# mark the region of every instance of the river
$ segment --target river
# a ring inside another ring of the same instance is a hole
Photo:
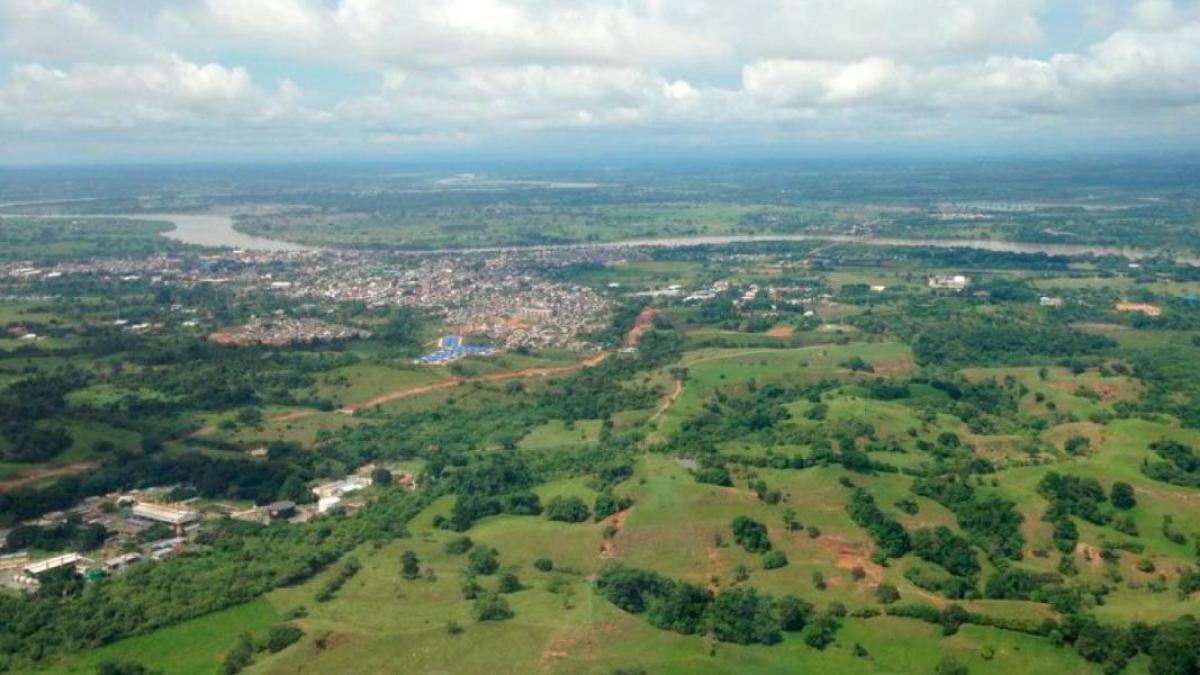
[[[1076,256],[1116,256],[1136,260],[1161,254],[1153,251],[1128,247],[1002,241],[986,239],[939,239],[933,238],[913,239],[825,234],[731,234],[675,237],[641,238],[608,242],[520,246],[475,247],[418,251],[413,253],[444,253],[509,252],[523,250],[565,250],[604,247],[614,248],[665,247],[763,242],[822,241],[879,246],[896,246],[942,248],[966,248],[998,252]],[[163,233],[167,237],[186,243],[207,246],[221,246],[251,250],[282,251],[318,250],[317,248],[296,243],[253,236],[237,231],[230,215],[213,214],[178,214],[132,215],[122,217],[175,222],[176,229]],[[1169,255],[1178,261],[1191,265],[1200,265],[1200,257]]]
[[[1076,256],[1117,256],[1135,260],[1160,255],[1165,255],[1185,264],[1200,266],[1200,258],[1128,247],[1002,241],[986,239],[943,239],[931,238],[913,239],[825,234],[729,234],[627,239],[608,242],[519,246],[472,247],[452,249],[412,250],[419,254],[509,252],[524,250],[568,250],[592,248],[622,248],[669,247],[695,245],[715,245],[762,242],[819,241],[877,246],[944,248],[965,248],[998,252]],[[166,237],[187,244],[209,247],[225,247],[244,250],[273,251],[309,251],[321,248],[286,241],[250,235],[236,230],[231,215],[217,213],[173,214],[141,214],[47,216],[76,218],[103,217],[172,222],[176,227],[161,234]]]

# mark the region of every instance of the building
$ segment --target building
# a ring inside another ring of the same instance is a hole
[[[342,498],[334,496],[319,498],[317,508],[317,514],[324,514],[333,509],[340,507],[342,503]]]
[[[362,490],[370,486],[372,482],[370,478],[359,476],[350,476],[343,479],[327,483],[314,487],[311,492],[320,499],[330,497],[342,497],[348,494]]]
[[[104,569],[108,572],[117,572],[126,569],[133,564],[141,560],[142,558],[141,554],[136,552],[128,553],[110,558],[104,561]]]
[[[22,574],[14,579],[18,583],[35,586],[39,583],[37,577],[42,574],[50,571],[67,567],[71,567],[78,571],[82,566],[90,561],[77,553],[68,553],[62,555],[27,564],[22,570]]]
[[[965,275],[960,274],[954,275],[934,275],[928,278],[928,286],[933,289],[962,291],[971,283]]]
[[[187,509],[183,509],[149,503],[138,503],[133,506],[132,512],[133,516],[147,520],[165,523],[171,525],[183,525],[199,521],[201,516],[198,512]]]
[[[285,500],[271,503],[266,508],[269,517],[273,519],[286,519],[296,516],[296,506],[295,502]]]
[[[1054,296],[1043,296],[1039,298],[1039,306],[1057,308],[1063,306],[1064,302],[1063,298]]]

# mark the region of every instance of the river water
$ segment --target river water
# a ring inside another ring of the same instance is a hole
[[[446,253],[507,252],[523,250],[567,250],[593,248],[619,248],[672,247],[694,245],[717,245],[762,242],[819,241],[879,246],[942,248],[965,248],[998,252],[1076,256],[1118,256],[1134,260],[1163,254],[1182,263],[1200,266],[1200,257],[1171,254],[1129,247],[1013,242],[984,239],[912,239],[824,234],[731,234],[631,239],[608,242],[548,245],[476,247],[419,251],[413,253]],[[103,217],[172,222],[176,227],[162,235],[183,243],[208,247],[225,247],[244,250],[271,251],[306,251],[320,248],[291,242],[250,235],[236,230],[231,215],[218,213],[176,214],[146,214],[142,213],[100,216],[49,216],[54,217]]]

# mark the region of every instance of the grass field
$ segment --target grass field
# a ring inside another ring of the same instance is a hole
[[[739,563],[750,567],[750,584],[774,593],[797,593],[821,607],[836,600],[853,607],[875,606],[871,589],[879,573],[897,582],[905,599],[929,599],[898,576],[900,569],[883,570],[862,559],[873,546],[863,532],[850,523],[841,506],[847,491],[834,480],[841,469],[760,473],[769,483],[783,487],[803,522],[822,528],[819,538],[784,531],[779,520],[780,507],[766,506],[746,490],[699,485],[671,457],[643,457],[635,476],[618,490],[636,498],[609,550],[602,547],[604,523],[563,524],[536,517],[500,516],[484,519],[468,532],[473,541],[499,549],[501,565],[516,570],[526,589],[506,596],[517,616],[501,623],[476,623],[459,592],[464,557],[444,553],[441,545],[455,534],[432,528],[432,516],[448,511],[450,499],[439,500],[411,523],[412,537],[377,548],[365,547],[354,553],[363,567],[327,604],[313,598],[332,570],[298,586],[277,589],[263,600],[86,653],[48,671],[56,673],[86,672],[101,660],[134,658],[172,673],[212,673],[241,631],[261,632],[281,615],[303,605],[308,615],[295,622],[307,633],[300,643],[274,655],[261,654],[246,673],[338,672],[343,673],[608,673],[617,668],[642,668],[651,673],[793,673],[814,669],[835,674],[925,672],[944,654],[952,654],[976,673],[1046,672],[1095,673],[1100,671],[1043,639],[990,628],[965,627],[956,635],[944,638],[935,626],[900,618],[846,619],[835,644],[819,652],[792,635],[773,647],[711,644],[701,636],[683,636],[653,628],[641,618],[621,612],[594,592],[589,575],[616,560],[707,585],[731,586],[730,570]],[[714,538],[736,514],[747,514],[767,522],[772,541],[794,561],[786,567],[766,573],[758,567],[756,557],[731,544],[717,545]],[[890,513],[892,499],[906,493],[903,477],[858,478]],[[399,553],[411,548],[432,574],[413,582],[399,577]],[[906,520],[908,526],[952,523],[952,517],[934,503],[920,499],[921,513]],[[595,495],[579,481],[564,479],[538,488],[543,501],[559,494]],[[547,574],[532,568],[533,559],[551,557],[557,569]],[[814,570],[825,574],[829,589],[818,592],[810,582]],[[856,582],[849,570],[865,564],[869,576]],[[447,631],[449,621],[463,627],[459,635]],[[494,578],[479,577],[484,588],[494,587]],[[866,656],[851,653],[856,643]]]
[[[98,665],[105,662],[133,661],[153,664],[171,674],[209,674],[217,672],[224,655],[234,646],[242,632],[259,633],[278,621],[279,615],[272,603],[265,598],[188,621],[141,636],[131,638],[80,654],[42,672],[53,675],[94,674]]]

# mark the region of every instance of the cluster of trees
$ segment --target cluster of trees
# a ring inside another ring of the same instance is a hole
[[[545,511],[546,517],[550,520],[572,523],[578,523],[586,521],[590,515],[589,509],[582,499],[576,496],[560,496],[553,497],[547,504]]]
[[[967,579],[972,579],[980,572],[980,566],[973,549],[968,541],[945,526],[939,526],[935,528],[921,528],[912,534],[912,545],[914,553],[922,559],[940,566],[953,575]]]
[[[15,382],[0,390],[0,459],[19,462],[37,462],[55,457],[71,444],[71,437],[60,425],[52,423],[52,418],[63,414],[67,409],[66,395],[85,384],[86,378],[78,370],[68,369],[54,374],[37,374]]]
[[[60,551],[64,550],[89,551],[100,547],[110,534],[103,525],[96,523],[85,525],[76,520],[68,520],[61,523],[47,526],[33,524],[14,527],[7,535],[2,551],[16,551],[30,549],[45,551]]]
[[[651,624],[659,628],[684,634],[711,633],[717,640],[742,644],[774,644],[781,640],[783,632],[805,631],[814,633],[814,641],[823,646],[832,640],[831,632],[836,630],[836,621],[831,630],[829,617],[816,617],[812,605],[794,596],[773,597],[750,588],[725,589],[715,594],[700,586],[666,578],[654,572],[613,565],[602,570],[597,577],[597,589],[608,600],[626,612],[644,615]]]
[[[1054,471],[1049,471],[1042,477],[1037,487],[1038,493],[1050,502],[1049,506],[1044,517],[1047,521],[1056,522],[1073,515],[1098,525],[1104,525],[1112,519],[1113,513],[1107,506],[1108,496],[1098,481],[1092,478],[1060,474]]]
[[[312,453],[296,452],[287,444],[273,444],[275,451],[266,461],[214,456],[195,451],[178,454],[155,454],[119,453],[100,468],[60,479],[42,487],[26,487],[0,494],[0,523],[28,520],[47,512],[67,508],[84,498],[132,488],[177,483],[192,485],[198,494],[205,497],[245,499],[261,504],[280,499],[306,503],[313,499],[306,482],[329,472],[319,472],[321,459]]]
[[[937,501],[954,513],[960,529],[966,533],[970,542],[980,548],[991,558],[1017,560],[1021,558],[1024,538],[1020,531],[1023,518],[1012,501],[996,495],[979,498],[968,484],[952,475],[917,477],[911,488],[914,493]]]
[[[1141,469],[1146,476],[1158,481],[1186,487],[1200,487],[1200,458],[1192,447],[1172,440],[1162,440],[1151,443],[1149,448],[1165,461],[1151,462],[1143,462]]]
[[[867,531],[885,556],[893,558],[901,557],[912,549],[912,541],[908,533],[898,521],[882,512],[871,494],[861,488],[855,488],[846,505],[847,512],[852,520]]]
[[[970,314],[958,314],[954,321],[936,322],[922,322],[911,343],[919,363],[949,366],[988,365],[1023,362],[1034,356],[1053,357],[1068,357],[1096,354],[1116,345],[1110,338],[1077,330],[1065,324],[1047,321],[1034,321],[1010,315]]]
[[[746,516],[738,515],[731,521],[731,528],[734,541],[750,553],[763,553],[771,549],[772,545],[769,539],[766,527],[761,523]]]

